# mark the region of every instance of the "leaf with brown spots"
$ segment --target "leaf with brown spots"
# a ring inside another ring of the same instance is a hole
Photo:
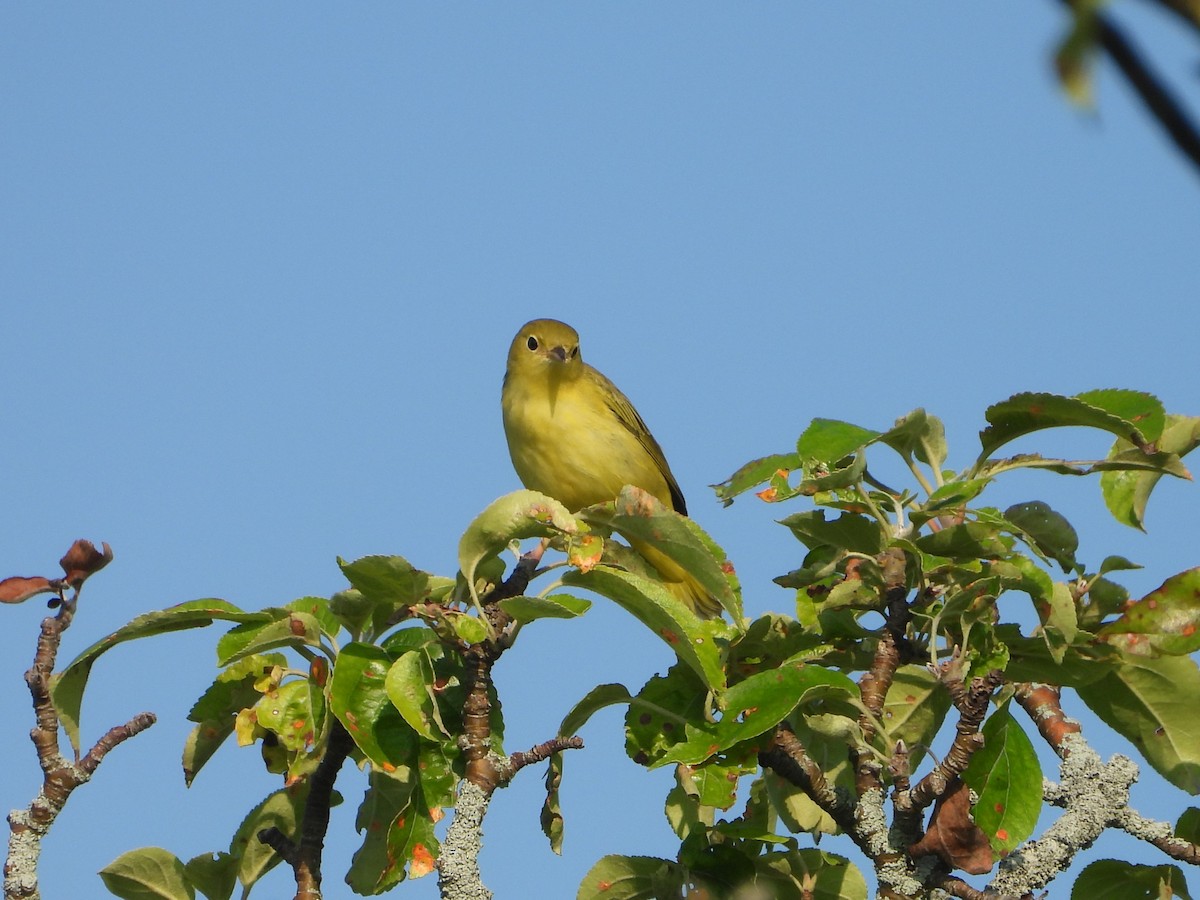
[[[1128,653],[1141,656],[1183,656],[1200,649],[1200,568],[1193,568],[1168,578],[1161,586],[1139,601],[1130,605],[1121,617],[1099,630],[1097,639],[1117,647]]]

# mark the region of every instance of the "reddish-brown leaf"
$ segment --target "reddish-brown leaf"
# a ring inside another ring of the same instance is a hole
[[[113,551],[106,541],[102,543],[103,551],[98,551],[90,541],[80,539],[75,542],[59,562],[65,573],[65,581],[72,587],[78,589],[88,577],[106,566],[113,558]]]
[[[948,866],[976,875],[987,873],[994,867],[995,859],[986,835],[970,818],[970,793],[965,783],[956,779],[950,789],[936,804],[927,830],[920,840],[908,848],[914,857],[936,853]]]
[[[9,603],[20,603],[40,593],[58,591],[58,582],[39,576],[35,577],[27,577],[13,576],[0,581],[0,602]]]

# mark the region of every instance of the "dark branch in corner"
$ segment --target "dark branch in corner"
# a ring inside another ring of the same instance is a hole
[[[1113,61],[1137,93],[1145,106],[1166,131],[1176,146],[1191,162],[1200,172],[1200,132],[1183,107],[1146,63],[1137,49],[1107,17],[1098,12],[1092,12],[1099,44]],[[1162,6],[1184,15],[1195,28],[1195,21],[1169,0],[1160,0]],[[1067,7],[1076,12],[1078,0],[1060,0]]]
[[[1200,11],[1191,0],[1150,0],[1157,6],[1175,15],[1193,30],[1200,32]]]

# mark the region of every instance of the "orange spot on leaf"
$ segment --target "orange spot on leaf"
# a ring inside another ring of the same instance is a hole
[[[434,859],[428,848],[423,844],[418,843],[414,845],[412,853],[412,859],[409,870],[411,877],[415,878],[428,874],[434,870]]]

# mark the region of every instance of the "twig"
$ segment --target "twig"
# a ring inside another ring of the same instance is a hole
[[[522,768],[562,750],[583,747],[580,738],[556,738],[504,760],[492,750],[491,705],[492,668],[509,645],[512,620],[499,604],[500,600],[521,595],[531,579],[544,550],[544,545],[524,555],[509,577],[480,600],[480,609],[497,637],[470,644],[461,650],[466,666],[467,697],[463,709],[463,732],[460,742],[465,762],[464,777],[455,805],[455,814],[437,860],[440,893],[443,898],[469,897],[475,900],[490,900],[492,894],[483,883],[478,863],[483,837],[483,821],[495,789],[504,785]]]
[[[969,686],[962,683],[957,657],[942,665],[940,674],[942,683],[946,685],[960,714],[956,727],[956,735],[946,756],[907,793],[898,793],[895,799],[897,809],[905,812],[924,809],[943,795],[967,767],[974,753],[984,745],[980,727],[986,714],[991,696],[1003,681],[1003,674],[995,669],[985,676],[972,678]]]
[[[525,766],[547,760],[551,755],[570,749],[582,749],[584,745],[582,739],[577,736],[557,737],[532,747],[529,751],[519,751],[514,753],[505,761],[499,765],[499,776],[498,787],[508,784],[517,773]]]
[[[257,835],[260,841],[275,850],[292,868],[297,886],[295,900],[319,900],[321,893],[323,848],[328,826],[333,788],[342,765],[354,747],[353,740],[342,724],[334,718],[324,755],[310,779],[309,790],[300,826],[300,840],[298,844],[274,826],[260,831]]]
[[[860,797],[873,790],[882,790],[881,765],[869,749],[876,732],[876,723],[881,718],[886,697],[900,663],[901,656],[898,644],[892,632],[885,630],[878,640],[870,669],[861,676],[859,684],[861,697],[865,710],[857,720],[863,736],[862,746],[851,748],[851,759],[854,766],[856,789]]]
[[[822,769],[811,757],[790,726],[785,721],[775,728],[768,746],[758,754],[761,765],[774,771],[781,777],[800,788],[849,835],[854,836],[856,832],[853,807],[829,784]]]
[[[141,713],[123,725],[111,727],[80,760],[72,762],[63,755],[59,743],[60,718],[51,698],[50,681],[63,634],[73,620],[83,582],[112,559],[112,549],[105,543],[101,554],[89,541],[76,541],[60,562],[65,578],[52,581],[59,593],[58,614],[43,619],[32,666],[24,675],[32,698],[36,724],[30,733],[43,773],[43,783],[37,795],[26,808],[10,811],[8,818],[10,833],[7,858],[4,868],[4,900],[37,900],[40,896],[37,870],[43,840],[74,790],[89,780],[108,753],[122,743],[153,725],[156,720],[152,713]],[[66,600],[61,593],[68,585],[74,588],[73,596]]]

